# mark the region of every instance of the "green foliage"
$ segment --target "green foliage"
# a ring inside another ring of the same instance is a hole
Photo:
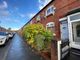
[[[35,36],[36,43],[36,47],[38,50],[42,50],[44,47],[44,41],[45,37],[43,35],[39,34]]]
[[[23,32],[23,36],[27,42],[29,44],[36,49],[40,51],[41,50],[43,50],[48,49],[48,45],[51,43],[52,37],[53,37],[51,32],[45,29],[42,24],[30,24],[26,26],[25,26],[22,32]]]

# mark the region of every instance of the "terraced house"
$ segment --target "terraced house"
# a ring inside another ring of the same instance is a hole
[[[68,52],[69,47],[70,48],[73,48],[80,49],[80,0],[53,0],[48,4],[34,16],[28,23],[32,24],[39,23],[43,24],[45,28],[51,30],[54,34],[55,32],[55,39],[57,43],[57,48],[55,48],[55,45],[53,40],[52,44],[51,48],[52,46],[51,53],[51,60],[59,60],[65,56]]]
[[[6,29],[0,26],[0,32],[3,31],[8,31]]]

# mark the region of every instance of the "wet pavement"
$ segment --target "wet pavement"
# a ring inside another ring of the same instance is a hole
[[[0,47],[0,60],[46,60],[44,59],[40,56],[38,54],[36,55],[33,51],[32,53],[32,49],[26,44],[25,43],[21,37],[17,34],[15,34],[14,39],[13,37],[12,41],[8,42],[7,46],[3,47]]]
[[[10,39],[6,44],[5,46],[0,46],[0,60],[5,60],[8,53],[8,51],[10,47],[11,41],[13,40]]]

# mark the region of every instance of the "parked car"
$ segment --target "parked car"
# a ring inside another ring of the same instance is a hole
[[[9,38],[12,38],[13,37],[13,33],[11,32],[8,33]]]
[[[6,41],[10,40],[9,39],[8,34],[5,32],[0,32],[0,45],[5,45]]]
[[[15,33],[17,32],[13,32],[13,35],[17,34]]]

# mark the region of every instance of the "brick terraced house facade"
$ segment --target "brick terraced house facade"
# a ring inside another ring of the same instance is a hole
[[[29,23],[32,24],[39,23],[43,24],[46,29],[50,29],[52,32],[56,34],[55,39],[57,43],[57,48],[55,48],[55,45],[52,41],[52,44],[51,49],[52,47],[51,52],[51,60],[59,60],[65,56],[65,54],[68,54],[65,52],[66,53],[62,55],[61,53],[61,49],[63,53],[65,49],[66,50],[70,47],[68,46],[69,45],[62,46],[64,47],[60,48],[61,46],[60,45],[65,42],[69,41],[71,43],[69,44],[71,48],[72,47],[73,48],[80,49],[79,45],[80,46],[79,42],[80,44],[80,0],[53,0],[48,4],[34,16],[26,25]]]
[[[6,29],[0,26],[0,32],[7,31]]]

